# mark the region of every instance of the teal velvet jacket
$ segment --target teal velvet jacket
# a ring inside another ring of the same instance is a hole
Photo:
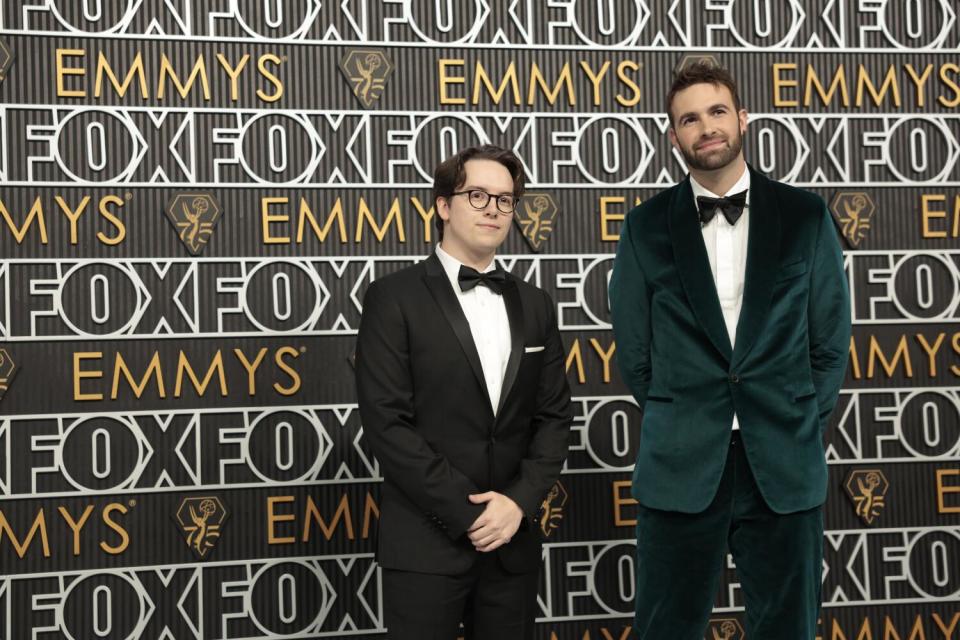
[[[618,363],[625,382],[643,411],[638,455],[633,476],[633,495],[644,507],[692,513],[706,509],[716,493],[727,455],[734,412],[738,416],[744,449],[762,495],[774,512],[789,513],[817,507],[826,499],[827,472],[822,435],[844,379],[851,332],[849,295],[836,230],[823,200],[815,194],[767,179],[751,169],[749,230],[744,296],[733,349],[730,345],[688,178],[631,210],[622,228],[609,291]]]

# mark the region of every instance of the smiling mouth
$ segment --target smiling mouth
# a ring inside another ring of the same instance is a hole
[[[722,139],[714,139],[701,144],[696,147],[696,150],[699,151],[706,150],[721,146],[725,141]]]

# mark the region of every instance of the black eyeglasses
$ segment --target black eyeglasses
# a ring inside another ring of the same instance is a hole
[[[507,215],[512,215],[515,211],[519,199],[511,195],[504,194],[500,195],[491,194],[481,190],[474,189],[463,191],[455,192],[450,195],[454,196],[467,194],[470,205],[475,209],[480,210],[485,210],[491,199],[495,199],[497,209],[500,214]]]

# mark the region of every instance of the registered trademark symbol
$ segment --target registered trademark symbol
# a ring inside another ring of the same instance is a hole
[[[301,346],[299,349],[299,350],[301,354],[306,353],[307,349],[305,346]]]
[[[126,200],[132,200],[133,194],[130,192],[126,192],[125,195]]]
[[[133,499],[129,500],[128,504],[131,508],[136,506],[137,504],[137,503],[136,499]]]
[[[282,55],[282,61],[284,62],[288,61],[288,56],[284,55],[283,57]]]

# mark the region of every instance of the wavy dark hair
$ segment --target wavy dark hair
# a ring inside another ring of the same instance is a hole
[[[666,96],[665,104],[666,112],[670,120],[671,126],[675,126],[672,110],[672,103],[677,93],[693,85],[705,83],[728,88],[732,96],[735,110],[739,112],[742,107],[735,80],[728,70],[711,62],[703,61],[698,61],[685,66],[676,73],[670,88]]]

